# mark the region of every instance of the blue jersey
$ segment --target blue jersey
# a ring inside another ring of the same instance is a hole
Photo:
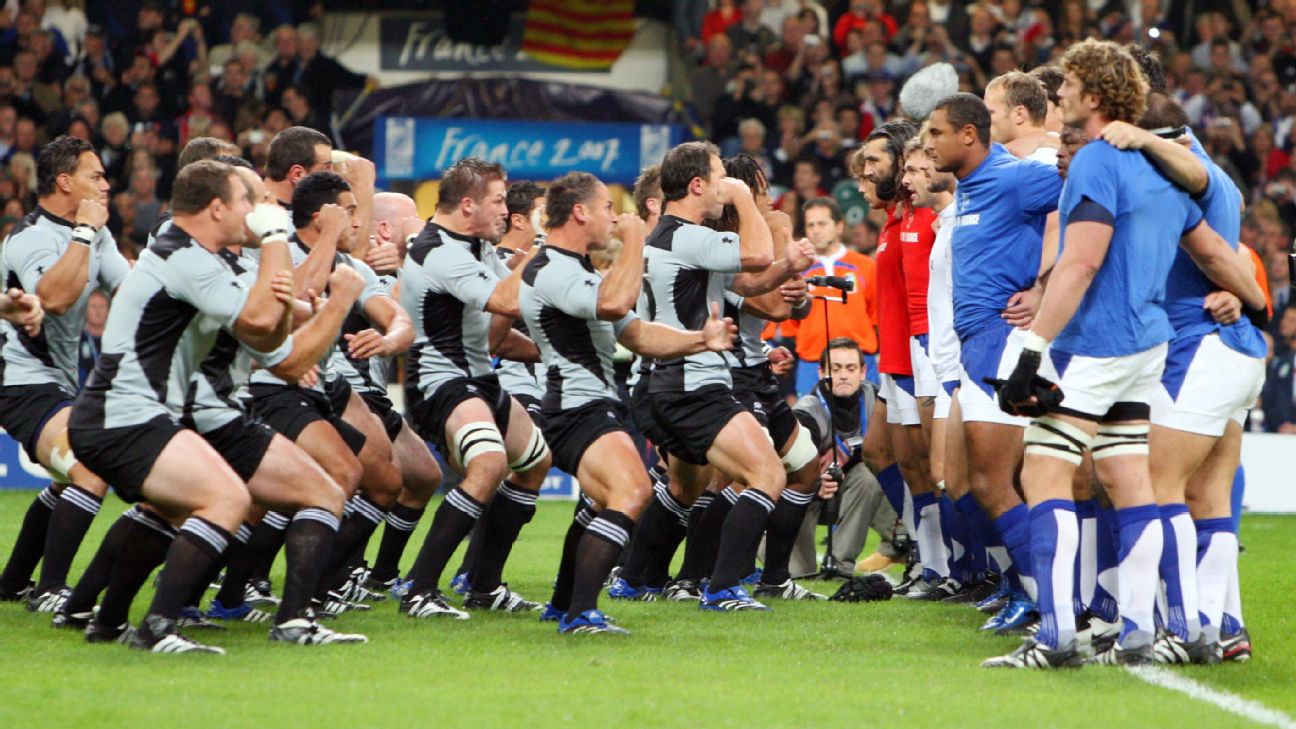
[[[1165,307],[1177,339],[1203,336],[1217,332],[1225,345],[1238,352],[1253,357],[1265,357],[1267,346],[1259,330],[1245,318],[1227,326],[1219,324],[1204,307],[1205,296],[1219,288],[1198,268],[1186,251],[1180,249],[1177,253],[1167,278]],[[1208,186],[1195,200],[1208,224],[1234,249],[1238,249],[1243,201],[1242,195],[1230,177],[1212,161],[1194,137],[1192,149],[1208,172]]]
[[[1107,255],[1073,318],[1052,345],[1058,351],[1092,357],[1115,357],[1139,353],[1170,340],[1174,333],[1164,307],[1167,277],[1182,235],[1203,222],[1202,212],[1187,194],[1162,175],[1144,155],[1135,151],[1121,151],[1099,139],[1080,149],[1072,160],[1060,203],[1061,249],[1065,251],[1067,226],[1078,205],[1088,199],[1106,211],[1115,222]]]
[[[1019,160],[999,144],[993,144],[987,158],[969,175],[958,182],[955,204],[957,208],[951,240],[954,326],[961,341],[991,324],[1002,325],[1001,315],[1011,296],[1034,285],[1040,266],[1043,227],[1047,214],[1056,209],[1062,182],[1055,167],[1031,160]]]

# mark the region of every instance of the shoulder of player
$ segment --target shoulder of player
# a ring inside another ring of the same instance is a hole
[[[48,216],[39,208],[27,214],[19,221],[6,240],[5,249],[14,244],[25,245],[47,243],[57,243],[61,238],[70,237],[71,227],[57,222],[59,219]]]

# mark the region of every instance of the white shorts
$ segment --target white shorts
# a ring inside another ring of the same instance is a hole
[[[1223,436],[1229,419],[1243,425],[1247,413],[1259,396],[1265,377],[1264,359],[1249,356],[1228,347],[1216,333],[1201,338],[1172,342],[1166,360],[1165,369],[1152,402],[1152,423],[1174,430],[1214,437]]]
[[[933,416],[934,419],[948,419],[952,402],[951,390],[958,386],[959,382],[955,380],[956,381],[943,383],[936,394]]]
[[[903,376],[898,377],[883,373],[880,376],[879,396],[885,401],[887,408],[887,422],[891,424],[912,425],[920,425],[921,421],[917,401],[913,392],[914,382],[913,377]]]
[[[958,394],[963,422],[984,422],[1025,428],[1030,422],[1029,418],[1009,415],[1000,408],[994,388],[985,382],[986,378],[1006,379],[1016,367],[1026,335],[1021,330],[1005,325],[991,326],[966,338],[962,343],[960,388]],[[1039,375],[1056,382],[1057,377],[1048,356],[1043,358]]]
[[[1165,364],[1167,345],[1163,343],[1144,351],[1129,355],[1099,358],[1052,352],[1044,359],[1052,361],[1062,376],[1056,380],[1065,396],[1059,410],[1064,414],[1071,414],[1099,421],[1109,419],[1115,421],[1147,419],[1146,412],[1160,386],[1160,380]],[[1120,408],[1113,412],[1113,407],[1119,404]]]
[[[910,336],[909,341],[912,367],[915,384],[913,393],[917,397],[936,397],[940,390],[940,382],[929,355],[926,344],[928,335]]]

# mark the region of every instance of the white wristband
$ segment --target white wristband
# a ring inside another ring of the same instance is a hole
[[[72,234],[72,241],[90,247],[97,233],[97,229],[88,224],[79,224],[74,227]]]
[[[1038,353],[1042,353],[1049,345],[1049,341],[1034,332],[1030,332],[1026,335],[1026,339],[1023,345],[1023,349]]]

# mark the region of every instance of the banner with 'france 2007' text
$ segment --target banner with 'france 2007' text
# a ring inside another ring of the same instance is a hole
[[[380,180],[417,180],[438,179],[444,170],[461,158],[478,157],[505,165],[511,179],[549,180],[571,171],[586,171],[609,183],[632,184],[643,168],[660,162],[668,149],[684,140],[685,132],[681,125],[610,122],[590,123],[412,117],[381,117],[375,120],[373,157]]]

